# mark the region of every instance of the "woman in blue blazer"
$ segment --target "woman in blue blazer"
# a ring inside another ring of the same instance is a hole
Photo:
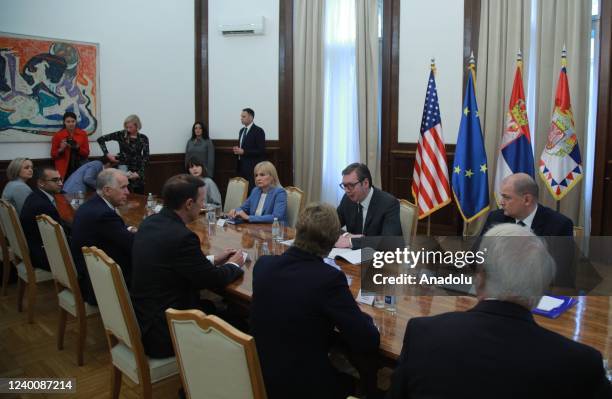
[[[280,184],[276,169],[272,163],[268,161],[264,161],[257,164],[254,169],[255,187],[244,203],[238,208],[231,210],[227,215],[232,218],[239,218],[248,223],[272,223],[275,217],[280,221],[286,221],[287,196],[286,192]]]

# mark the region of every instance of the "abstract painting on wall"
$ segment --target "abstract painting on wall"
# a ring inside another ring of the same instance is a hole
[[[0,32],[0,142],[48,142],[56,132],[63,128],[62,118],[65,112],[71,111],[77,115],[77,126],[87,132],[91,140],[96,132],[100,132],[99,59],[99,49],[97,44],[19,35]]]

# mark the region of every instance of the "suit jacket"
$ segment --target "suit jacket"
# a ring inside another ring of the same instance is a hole
[[[573,221],[562,214],[540,204],[538,204],[537,210],[531,225],[531,229],[537,236],[546,237],[546,241],[549,252],[554,259],[556,264],[556,270],[553,285],[557,286],[573,288],[575,286],[577,267],[577,262],[574,258],[575,253],[573,235]],[[516,223],[515,219],[504,215],[502,208],[497,210],[490,212],[481,232],[481,236],[485,234],[491,227],[501,223]],[[480,244],[479,240],[476,245]]]
[[[44,214],[48,215],[54,220],[62,225],[68,237],[71,233],[68,225],[62,221],[57,209],[44,192],[36,187],[25,200],[20,216],[20,219],[25,236],[27,240],[31,259],[34,267],[40,268],[46,270],[50,270],[50,268],[36,219],[36,215]]]
[[[251,331],[255,339],[266,388],[269,398],[331,398],[342,397],[335,370],[330,363],[328,355],[335,326],[339,330],[341,338],[345,341],[352,353],[376,353],[379,345],[379,333],[369,316],[361,312],[350,291],[344,273],[325,263],[321,258],[291,246],[282,256],[261,256],[253,268],[253,300],[251,308]]]
[[[263,129],[257,125],[253,124],[244,139],[241,147],[244,151],[244,154],[239,157],[237,165],[237,173],[242,177],[249,181],[249,189],[251,190],[255,187],[254,180],[254,168],[257,163],[265,160],[265,133]],[[239,144],[243,134],[244,128],[241,128],[239,132]]]
[[[103,198],[96,194],[77,209],[73,221],[71,250],[79,278],[79,283],[84,299],[91,304],[97,304],[85,262],[81,250],[82,246],[95,246],[101,249],[121,267],[126,283],[130,288],[131,272],[131,256],[134,234],[128,231],[127,226],[119,215],[107,205]]]
[[[538,204],[538,208],[532,222],[531,229],[538,236],[573,236],[573,221],[562,214],[540,204]],[[502,223],[516,223],[516,219],[504,215],[503,209],[499,209],[490,212],[481,232],[482,235],[495,225]]]
[[[397,199],[391,195],[374,187],[374,191],[369,205],[364,225],[363,232],[364,236],[402,236],[402,232],[399,213],[399,203]],[[347,232],[354,233],[358,230],[356,223],[358,204],[350,200],[345,193],[337,210],[341,226],[346,226]],[[353,238],[352,241],[353,248],[361,248],[364,240],[357,238]]]
[[[275,216],[280,221],[286,221],[287,193],[282,187],[274,187],[270,189],[266,197],[262,211],[262,215],[260,216],[255,215],[255,212],[262,194],[261,188],[255,187],[249,196],[238,210],[242,210],[249,215],[249,223],[272,223]]]
[[[393,378],[387,399],[412,398],[611,398],[610,386],[605,376],[601,354],[593,348],[573,341],[537,325],[528,309],[516,304],[488,299],[466,312],[453,312],[430,317],[413,318],[408,322],[401,354]]]
[[[94,160],[83,165],[73,172],[64,184],[63,189],[66,193],[76,194],[80,191],[84,193],[88,191],[95,191],[97,176],[103,169],[102,161]]]
[[[174,211],[164,208],[160,213],[149,217],[142,222],[136,235],[133,250],[133,271],[131,292],[132,300],[141,331],[144,348],[148,356],[159,358],[172,356],[174,352],[164,310],[170,307],[177,309],[190,309],[200,307],[200,290],[207,288],[222,288],[242,275],[243,270],[233,264],[227,264],[217,267],[210,263],[201,249],[199,237],[186,227],[184,223]]]

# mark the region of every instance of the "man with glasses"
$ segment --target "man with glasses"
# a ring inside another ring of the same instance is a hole
[[[36,216],[42,214],[46,214],[62,225],[67,235],[69,235],[69,226],[62,221],[57,210],[56,205],[55,195],[61,192],[63,183],[59,173],[52,165],[45,165],[35,169],[33,176],[36,186],[26,199],[21,211],[20,218],[23,230],[28,242],[31,260],[34,267],[40,268],[46,270],[51,270],[44,250],[41,236],[36,221]]]
[[[399,212],[399,203],[396,198],[389,194],[372,186],[371,174],[367,166],[361,163],[354,163],[347,166],[342,172],[343,177],[339,187],[344,189],[345,193],[337,210],[341,226],[345,227],[346,232],[342,234],[336,243],[336,247],[357,249],[363,246],[363,236],[388,236],[401,237],[402,233]]]

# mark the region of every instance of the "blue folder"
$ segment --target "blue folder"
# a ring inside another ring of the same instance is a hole
[[[532,313],[553,319],[557,318],[562,314],[573,306],[577,302],[575,298],[565,296],[546,295],[549,297],[556,298],[564,301],[558,307],[554,308],[549,311],[542,310],[537,308],[537,307],[532,310]]]

